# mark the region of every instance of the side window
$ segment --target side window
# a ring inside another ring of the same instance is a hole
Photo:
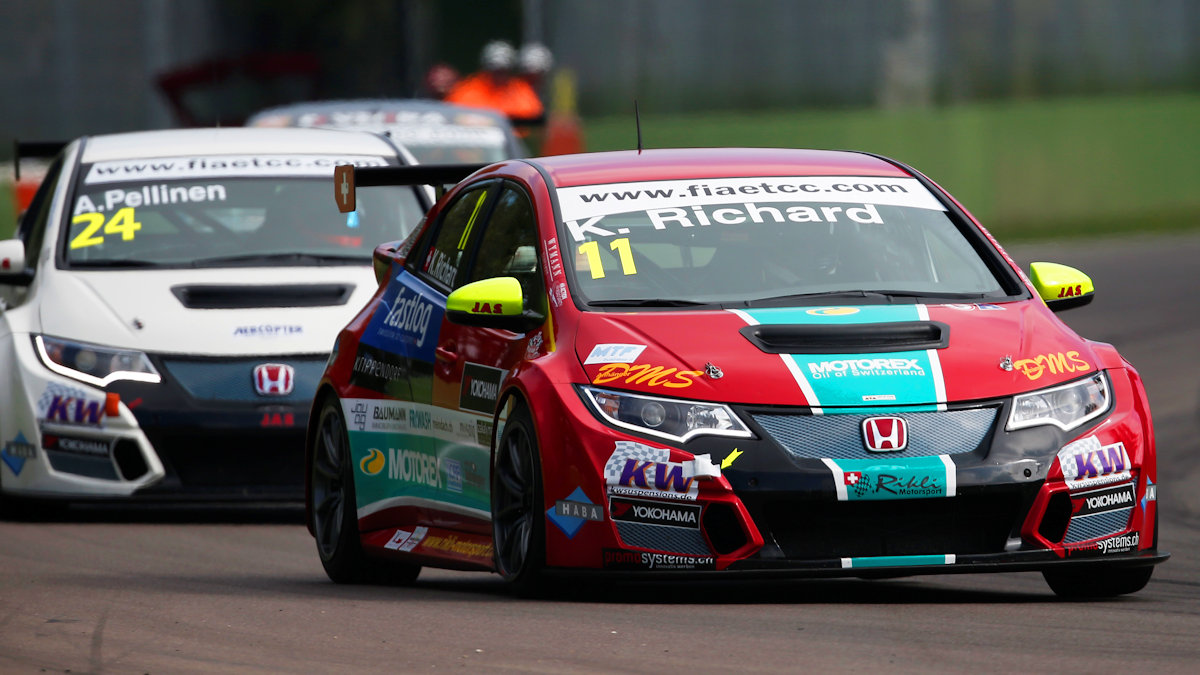
[[[31,272],[35,272],[47,230],[47,222],[50,212],[53,195],[62,169],[63,160],[61,154],[49,168],[28,209],[23,215],[17,230],[17,237],[24,241],[26,260],[26,269]]]
[[[479,244],[474,262],[468,274],[467,282],[503,276],[512,276],[520,281],[526,301],[531,308],[544,312],[545,289],[537,253],[537,229],[532,205],[525,193],[514,185],[506,184],[498,199]]]
[[[464,261],[465,252],[468,245],[478,233],[485,215],[490,195],[496,191],[497,185],[492,182],[476,188],[472,188],[460,195],[455,203],[449,207],[433,235],[433,241],[420,266],[420,273],[441,285],[451,289],[456,287]]]

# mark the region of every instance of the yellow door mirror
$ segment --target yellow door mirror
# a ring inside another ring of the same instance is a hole
[[[517,332],[527,332],[540,325],[545,319],[544,315],[525,308],[522,289],[519,281],[513,277],[496,277],[467,284],[453,291],[447,298],[446,316],[451,322],[463,325],[505,329]]]
[[[1040,297],[1052,311],[1059,311],[1085,305],[1091,302],[1094,297],[1094,286],[1089,276],[1074,268],[1061,264],[1046,262],[1035,262],[1030,264],[1030,279]]]

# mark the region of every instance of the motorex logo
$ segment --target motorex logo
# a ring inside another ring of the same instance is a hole
[[[864,358],[860,359],[847,359],[810,362],[808,366],[810,376],[816,379],[832,377],[885,376],[902,375],[925,376],[925,371],[916,358]]]

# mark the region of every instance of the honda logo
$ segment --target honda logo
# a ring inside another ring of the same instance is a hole
[[[294,387],[294,370],[292,366],[284,364],[270,364],[259,364],[254,368],[253,375],[255,390],[259,395],[273,395],[284,396],[290,394]]]
[[[907,446],[907,425],[904,419],[897,417],[870,417],[863,420],[862,425],[863,442],[867,451],[874,452],[894,452],[904,450]]]

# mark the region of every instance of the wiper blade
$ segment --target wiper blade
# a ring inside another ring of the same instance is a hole
[[[663,299],[645,298],[643,299],[620,299],[589,301],[587,305],[597,307],[674,307],[697,306],[712,304],[707,302],[679,299]]]
[[[840,290],[823,292],[792,294],[760,298],[746,301],[747,307],[763,303],[771,303],[801,300],[848,298],[870,298],[888,300],[896,298],[939,298],[951,300],[961,300],[982,299],[989,296],[984,293],[956,293],[935,291],[879,290]]]
[[[247,254],[199,259],[192,262],[192,267],[221,266],[235,266],[251,264],[276,265],[315,265],[338,264],[357,264],[366,262],[366,258],[361,255],[324,255],[301,253],[281,253],[267,254]]]
[[[163,265],[162,263],[150,261],[133,259],[104,259],[100,260],[76,260],[70,262],[70,266],[75,269],[84,268],[100,269],[129,268],[146,268],[159,267]]]

